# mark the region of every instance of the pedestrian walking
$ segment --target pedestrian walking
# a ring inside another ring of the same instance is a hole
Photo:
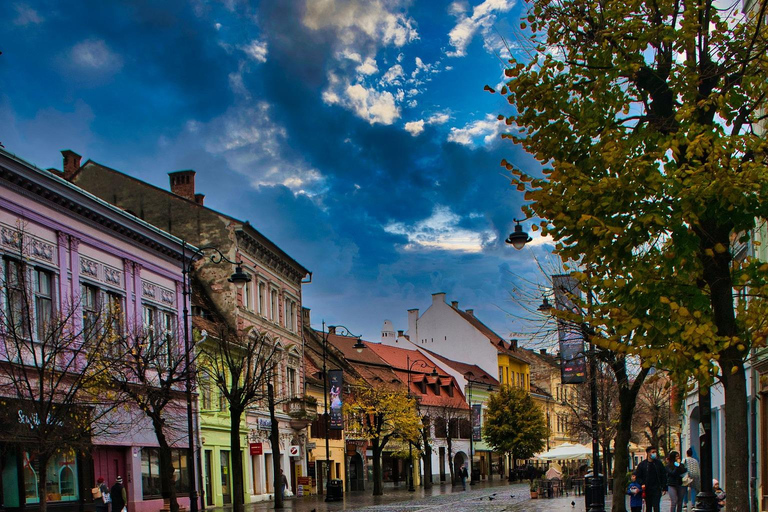
[[[123,481],[121,476],[117,476],[114,484],[110,490],[110,496],[112,500],[112,512],[127,512],[127,493],[125,488],[123,485]]]
[[[640,462],[635,472],[637,480],[644,492],[646,503],[646,512],[660,512],[660,501],[663,494],[666,494],[667,482],[667,472],[662,463],[658,458],[657,448],[653,446],[646,447],[646,459]]]
[[[466,492],[466,483],[468,476],[468,472],[465,464],[463,463],[461,464],[459,472],[463,488]]]
[[[95,506],[97,512],[110,512],[111,508],[111,503],[110,490],[103,477],[98,477],[96,486],[92,490]]]
[[[635,474],[631,474],[631,481],[628,486],[627,493],[630,497],[630,506],[631,512],[642,512],[643,502],[642,488],[638,482],[637,484],[637,478]]]
[[[665,468],[667,473],[667,489],[670,499],[670,512],[682,512],[683,498],[683,486],[682,482],[683,476],[687,471],[685,465],[680,463],[679,459],[679,452],[672,450],[667,457],[667,463]]]
[[[282,469],[280,469],[280,485],[281,495],[284,500],[285,496],[285,492],[288,486],[288,482],[287,478]]]
[[[688,485],[684,487],[683,503],[687,506],[686,507],[692,510],[695,505],[696,497],[701,489],[701,479],[700,466],[698,461],[694,456],[692,448],[688,448],[684,462],[687,469],[687,479],[684,474],[683,483]]]

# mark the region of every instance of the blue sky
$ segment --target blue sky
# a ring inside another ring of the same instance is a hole
[[[546,258],[547,245],[539,238],[533,248],[518,252],[503,243],[524,200],[511,186],[499,162],[503,157],[529,169],[537,166],[531,157],[498,136],[503,130],[495,115],[512,111],[503,98],[482,91],[501,82],[506,48],[500,34],[514,47],[523,3],[512,0],[424,1],[371,0],[189,1],[73,2],[12,0],[2,5],[4,23],[0,27],[0,142],[10,151],[42,167],[61,167],[60,150],[64,148],[167,189],[169,171],[191,168],[197,171],[197,191],[206,194],[206,205],[250,222],[314,273],[313,283],[304,287],[304,305],[312,309],[313,325],[325,319],[377,340],[385,317],[406,330],[406,309],[429,307],[432,292],[445,292],[504,336],[528,328],[516,317],[528,315],[518,303],[537,296],[529,282],[543,282],[535,257]]]

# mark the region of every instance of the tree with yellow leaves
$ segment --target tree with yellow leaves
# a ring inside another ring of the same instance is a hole
[[[347,420],[347,429],[349,434],[369,440],[373,456],[374,495],[382,495],[382,454],[389,441],[417,442],[421,432],[422,422],[417,412],[415,399],[403,390],[380,387],[361,386],[355,388],[351,398],[344,407]]]
[[[523,28],[530,31],[530,53],[511,61],[506,73],[510,81],[500,90],[517,112],[503,120],[516,125],[517,133],[505,135],[521,145],[544,165],[543,174],[525,171],[506,161],[502,162],[513,174],[513,183],[531,202],[525,211],[540,218],[543,233],[551,235],[563,260],[578,263],[581,285],[599,299],[583,320],[595,329],[594,342],[611,350],[643,356],[644,364],[659,363],[679,377],[694,376],[705,391],[715,378],[722,382],[725,389],[726,467],[729,508],[749,509],[746,382],[744,363],[751,347],[764,346],[768,329],[768,266],[747,257],[745,249],[759,220],[768,218],[768,141],[754,128],[764,122],[768,98],[768,32],[765,26],[767,1],[747,2],[754,12],[740,12],[741,1],[723,7],[712,0],[675,0],[616,2],[532,0]],[[733,300],[737,289],[745,290],[750,300]]]

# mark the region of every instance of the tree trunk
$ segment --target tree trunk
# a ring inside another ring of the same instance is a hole
[[[449,435],[446,439],[447,443],[448,455],[448,463],[450,475],[450,480],[452,484],[456,483],[454,472],[454,462],[453,458],[452,439]]]
[[[230,416],[231,420],[230,431],[230,440],[232,459],[232,466],[233,512],[243,512],[245,500],[244,493],[243,464],[240,441],[240,427],[243,410],[233,407],[230,403]]]
[[[723,364],[723,382],[725,394],[725,460],[726,486],[728,497],[728,510],[749,510],[749,463],[750,459],[748,445],[748,416],[747,389],[744,365],[740,357],[733,359],[725,358],[721,360]],[[736,372],[732,374],[730,369],[735,366]]]
[[[620,403],[619,422],[617,429],[615,444],[613,475],[613,497],[624,496],[628,485],[626,478],[627,471],[629,466],[629,450],[628,446],[630,441],[632,430],[632,422],[635,404],[634,399],[629,400],[625,397],[619,396]],[[626,512],[625,499],[614,499],[611,508],[611,512]]]
[[[268,398],[268,405],[271,423],[270,436],[270,440],[272,451],[273,469],[274,509],[283,509],[283,496],[281,490],[282,481],[281,469],[279,437],[279,433],[278,424],[275,413],[275,403],[273,386],[271,382],[267,384]]]
[[[164,421],[158,414],[151,418],[155,432],[159,447],[158,452],[160,471],[161,494],[164,501],[168,502],[170,512],[179,512],[179,506],[174,478],[175,470],[173,466],[171,448],[167,441],[164,430]],[[194,477],[190,474],[190,478]]]
[[[382,463],[381,458],[383,449],[380,446],[380,441],[377,439],[373,439],[372,447],[373,463],[373,476],[374,484],[373,495],[378,496],[383,495],[382,468]]]
[[[38,462],[39,468],[38,472],[37,485],[40,512],[47,512],[46,474],[47,472],[47,464],[51,456],[47,454],[38,454],[36,457]]]
[[[746,352],[735,346],[731,346],[722,352],[720,362],[725,395],[726,483],[729,510],[749,510],[749,470],[747,394],[745,371],[743,361]],[[700,241],[700,260],[704,266],[703,277],[709,287],[714,321],[719,336],[737,338],[745,334],[738,331],[735,318],[733,295],[733,281],[731,272],[732,256],[730,251],[721,252],[713,251],[716,243],[729,248],[732,227],[714,222],[704,222],[697,231]]]
[[[424,444],[423,461],[424,459],[424,472],[423,481],[424,489],[432,489],[432,461],[431,459],[432,449],[429,443],[429,434],[428,430],[424,429],[422,433]]]

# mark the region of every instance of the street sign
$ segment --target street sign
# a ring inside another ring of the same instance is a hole
[[[289,448],[289,456],[292,457],[299,457],[300,455],[300,447],[297,445],[291,445]]]
[[[263,446],[261,442],[257,442],[259,443],[250,443],[249,448],[250,446],[250,455],[261,455],[263,452]]]

